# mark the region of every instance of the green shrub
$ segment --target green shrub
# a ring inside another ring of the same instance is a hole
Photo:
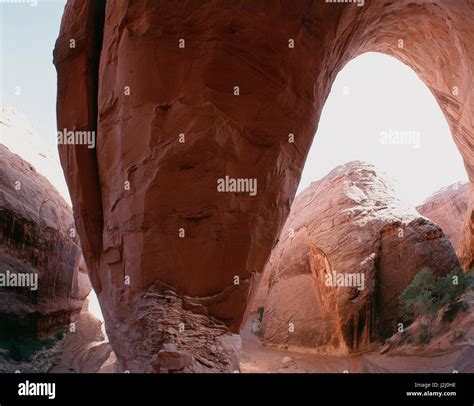
[[[448,304],[453,304],[462,293],[473,287],[473,282],[472,271],[464,272],[459,267],[444,277],[437,277],[427,268],[423,268],[412,280],[399,297],[400,307],[400,311],[402,319],[409,322],[418,317],[433,318],[441,307]]]
[[[434,293],[437,298],[439,298],[439,305],[442,306],[446,304],[452,303],[456,299],[470,287],[471,281],[471,271],[466,273],[460,268],[456,268],[454,271],[444,277],[438,278],[435,284],[434,289]]]
[[[419,316],[431,316],[435,314],[437,308],[436,305],[436,298],[434,295],[433,288],[437,279],[427,267],[418,272],[399,297],[401,316],[404,321],[410,321]]]
[[[262,306],[261,306],[257,308],[257,312],[259,313],[259,318],[258,318],[261,323],[263,320],[264,311],[264,307]]]

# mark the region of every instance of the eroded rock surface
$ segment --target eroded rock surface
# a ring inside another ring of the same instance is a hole
[[[232,372],[239,371],[239,363],[241,340],[238,335],[229,333],[227,326],[221,321],[209,314],[205,303],[188,296],[180,295],[170,286],[162,283],[154,283],[149,290],[139,297],[134,307],[136,311],[132,316],[132,321],[127,335],[139,343],[131,350],[127,345],[114,348],[118,356],[127,356],[132,351],[134,360],[127,364],[131,371],[176,372]],[[155,355],[150,358],[150,348]]]
[[[459,251],[460,258],[466,270],[474,269],[474,202],[474,182],[470,182],[469,202],[466,221],[465,220],[460,242]]]
[[[130,335],[138,300],[157,280],[172,286],[179,295],[205,299],[208,314],[224,322],[230,331],[238,332],[249,300],[253,297],[259,277],[287,217],[324,103],[338,71],[351,59],[367,51],[385,52],[410,65],[433,92],[447,119],[471,180],[474,181],[472,68],[474,56],[473,28],[474,8],[471,2],[442,0],[431,1],[366,1],[364,5],[304,0],[286,0],[271,2],[201,2],[68,0],[54,56],[58,74],[58,128],[74,131],[97,131],[97,147],[60,145],[61,159],[73,203],[76,222],[91,279],[103,309],[109,336],[123,370],[133,361],[133,350],[144,338]],[[258,179],[258,194],[217,192],[216,181],[225,177]],[[468,215],[461,251],[465,267],[472,263],[474,243],[472,217]],[[164,342],[150,349],[150,358],[158,353]],[[474,201],[471,197],[469,213],[473,213]]]
[[[28,163],[19,156],[10,152],[8,148],[0,144],[0,247],[0,271],[5,279],[0,289],[0,335],[3,340],[40,339],[47,338],[57,330],[68,326],[72,314],[77,313],[81,310],[84,300],[91,290],[77,237],[71,237],[71,229],[74,230],[74,223],[71,209],[53,186]],[[29,286],[13,286],[21,275],[30,275],[24,279]],[[36,274],[38,278],[37,285],[32,275]]]
[[[434,222],[441,227],[445,235],[451,242],[456,251],[458,250],[461,242],[461,238],[466,220],[469,201],[469,184],[465,183],[456,183],[435,193],[424,201],[423,204],[417,207],[417,211]]]
[[[299,194],[293,204],[292,209],[265,271],[269,273],[269,291],[263,321],[263,334],[265,343],[287,348],[343,353],[369,349],[372,342],[380,337],[389,337],[396,333],[397,323],[400,322],[398,297],[416,273],[427,267],[437,275],[444,275],[450,272],[459,264],[452,246],[438,226],[418,214],[415,209],[399,201],[389,179],[377,172],[373,166],[356,161],[337,168]]]
[[[88,301],[86,300],[80,313],[73,320],[73,326],[58,345],[56,349],[58,354],[58,358],[50,372],[57,373],[89,373],[106,372],[110,373],[117,372],[114,360],[115,356],[109,343],[101,328],[103,323],[94,316],[88,310]]]

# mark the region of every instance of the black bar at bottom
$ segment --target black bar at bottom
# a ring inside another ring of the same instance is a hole
[[[243,402],[250,406],[262,400],[266,406],[273,398],[280,404],[286,401],[293,405],[303,401],[305,405],[324,405],[335,406],[344,402],[353,405],[389,405],[393,404],[408,405],[474,405],[474,375],[470,374],[257,374],[161,374],[0,374],[0,406],[33,405],[75,405],[124,405],[131,401],[134,405],[151,404],[155,405],[176,403],[180,405],[188,401],[222,405]]]

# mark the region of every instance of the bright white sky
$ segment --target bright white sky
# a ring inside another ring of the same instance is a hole
[[[12,107],[20,113],[24,114],[43,139],[47,148],[55,146],[56,140],[56,71],[52,62],[52,56],[54,45],[59,33],[60,23],[66,0],[39,0],[36,6],[31,5],[35,3],[9,3],[0,1],[0,107]],[[15,91],[20,87],[20,95]]]
[[[335,167],[353,160],[361,160],[372,164],[386,172],[398,182],[399,197],[414,204],[420,203],[432,193],[457,181],[467,181],[467,175],[460,155],[455,145],[446,121],[438,104],[428,88],[409,67],[391,57],[377,53],[366,53],[353,60],[338,74],[322,113],[318,129],[305,166],[299,191],[307,187],[311,182],[324,176]],[[393,145],[382,144],[382,132],[410,131],[419,133],[419,149],[412,145]]]

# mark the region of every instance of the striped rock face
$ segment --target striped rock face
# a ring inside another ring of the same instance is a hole
[[[0,144],[0,230],[0,339],[5,341],[47,339],[60,330],[68,328],[72,317],[79,313],[91,288],[86,272],[77,236],[73,237],[74,233],[74,222],[71,208],[46,178],[36,171],[32,165],[13,153],[5,145]]]
[[[157,357],[168,343],[157,335],[152,316],[141,319],[142,329],[135,328],[143,295],[151,290],[162,294],[164,284],[171,290],[203,317],[200,330],[193,322],[194,335],[215,337],[209,326],[219,322],[224,336],[238,332],[262,271],[288,215],[325,100],[338,71],[351,59],[369,50],[390,54],[413,68],[435,95],[448,121],[470,177],[474,182],[472,65],[474,56],[473,27],[474,8],[471,2],[388,0],[342,3],[302,0],[259,2],[204,2],[68,0],[54,54],[58,75],[58,130],[96,133],[96,146],[60,144],[60,155],[73,203],[75,218],[89,272],[103,310],[110,339],[122,369],[153,370],[160,367],[160,358],[168,364],[172,356]],[[473,235],[471,219],[466,223],[462,254],[466,266],[472,263]],[[245,189],[217,188],[222,179],[233,179]],[[187,345],[178,366],[192,364],[188,355],[199,353]],[[228,358],[220,364],[209,362],[207,368],[225,370],[234,362]],[[218,351],[226,352],[224,340],[214,341]],[[205,356],[195,365],[198,370],[206,364]],[[248,189],[255,179],[256,193]],[[469,217],[474,206],[471,198]]]

